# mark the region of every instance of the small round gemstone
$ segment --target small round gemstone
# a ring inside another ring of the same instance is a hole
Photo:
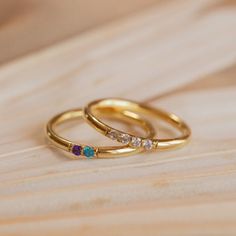
[[[91,158],[94,157],[95,152],[93,148],[88,146],[87,146],[83,148],[83,153],[87,158]]]
[[[116,140],[118,135],[116,131],[109,131],[107,135],[107,136],[113,140]]]
[[[132,138],[127,134],[120,134],[119,137],[119,141],[124,144],[128,144],[130,142],[130,138]]]
[[[152,146],[153,144],[151,140],[147,139],[148,140],[143,140],[143,147],[148,150],[152,149]]]
[[[81,155],[82,147],[78,145],[74,145],[72,149],[72,153],[77,156],[80,156]]]
[[[142,145],[142,141],[141,138],[136,137],[132,137],[131,141],[131,145],[135,147],[140,147]]]

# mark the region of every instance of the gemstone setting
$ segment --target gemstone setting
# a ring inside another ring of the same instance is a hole
[[[126,134],[120,134],[119,136],[119,140],[117,140],[124,144],[129,144],[129,143],[131,139],[130,135]]]
[[[82,151],[82,147],[78,145],[74,145],[72,148],[72,153],[77,156],[80,156]]]
[[[132,137],[131,141],[131,145],[135,147],[141,147],[142,143],[142,139],[138,137]]]
[[[89,146],[85,146],[83,149],[83,152],[84,156],[85,156],[89,159],[94,157],[95,152],[93,148]]]
[[[117,140],[118,135],[116,131],[111,130],[111,131],[108,132],[107,137],[108,137],[113,140]]]
[[[153,142],[149,139],[145,139],[147,140],[143,140],[143,147],[147,150],[151,150],[153,145]]]

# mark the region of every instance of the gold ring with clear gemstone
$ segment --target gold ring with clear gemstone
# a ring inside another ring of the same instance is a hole
[[[173,114],[164,111],[144,104],[135,102],[128,100],[111,98],[109,99],[103,99],[91,102],[84,109],[84,115],[89,124],[101,133],[110,138],[134,148],[142,148],[148,150],[156,149],[160,149],[164,150],[169,149],[176,148],[186,144],[190,137],[191,131],[187,124],[177,116]],[[139,137],[135,135],[115,129],[112,127],[106,124],[98,117],[98,113],[101,108],[103,113],[114,114],[119,113],[128,114],[131,112],[144,115],[151,116],[154,118],[157,118],[169,124],[174,128],[180,131],[181,135],[177,137],[164,139],[157,138],[153,138]]]

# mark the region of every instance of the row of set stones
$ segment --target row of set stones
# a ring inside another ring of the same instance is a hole
[[[71,151],[74,155],[79,156],[83,155],[89,159],[93,158],[95,156],[95,152],[94,148],[93,148],[89,146],[81,147],[83,146],[77,145],[73,145]]]
[[[143,147],[147,150],[150,150],[155,147],[156,143],[155,145],[152,140],[148,139],[143,139],[139,137],[132,136],[128,134],[119,132],[115,130],[111,130],[107,133],[107,137],[108,137],[113,140],[115,140],[124,144],[128,145],[135,147]]]

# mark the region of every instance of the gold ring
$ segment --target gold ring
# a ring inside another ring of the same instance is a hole
[[[74,110],[70,110],[57,115],[50,120],[47,124],[46,129],[46,135],[49,140],[57,147],[65,151],[72,153],[74,158],[80,156],[84,156],[90,159],[94,157],[101,158],[108,158],[112,157],[125,156],[138,153],[144,150],[141,148],[137,148],[131,147],[127,145],[119,146],[101,147],[97,147],[76,143],[66,139],[57,134],[55,127],[65,122],[76,119],[83,119],[84,115],[82,109],[76,109]],[[105,109],[99,108],[100,112],[105,116],[118,118],[125,122],[138,124],[140,126],[146,131],[147,138],[151,138],[155,136],[155,130],[149,122],[141,118],[138,114],[130,112],[121,112],[113,114],[111,113],[107,113]]]
[[[164,150],[179,147],[185,144],[190,139],[191,131],[187,124],[175,115],[152,107],[144,104],[138,103],[132,101],[120,99],[102,99],[89,103],[84,109],[84,113],[85,117],[89,124],[95,128],[96,130],[110,138],[119,142],[124,143],[128,145],[133,148],[139,148],[143,147],[147,150],[156,149],[160,149]],[[113,114],[120,113],[128,114],[128,112],[141,113],[141,114],[151,116],[155,118],[158,118],[168,123],[175,128],[181,132],[181,135],[178,137],[166,139],[154,138],[138,137],[128,133],[123,132],[113,128],[106,124],[104,122],[97,118],[97,112],[101,109],[107,113]]]

